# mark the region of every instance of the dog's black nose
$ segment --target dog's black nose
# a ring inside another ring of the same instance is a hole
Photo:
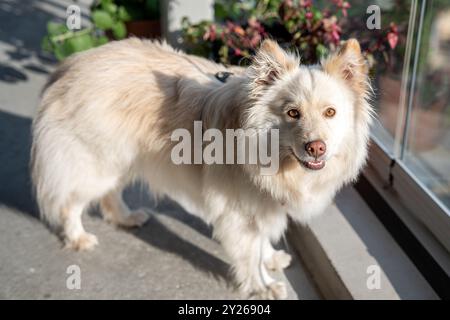
[[[326,144],[321,140],[316,140],[314,141],[308,142],[305,146],[305,148],[308,154],[316,159],[326,153]]]

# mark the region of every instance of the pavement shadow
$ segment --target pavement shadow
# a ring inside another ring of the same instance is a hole
[[[218,280],[223,280],[228,284],[232,284],[232,278],[230,272],[230,266],[222,260],[212,255],[191,242],[184,239],[177,234],[168,229],[165,224],[160,221],[159,215],[171,216],[177,219],[181,218],[186,224],[200,233],[202,228],[198,229],[199,221],[183,211],[162,211],[158,210],[158,214],[152,216],[146,225],[140,228],[129,230],[132,234],[151,245],[167,252],[177,255],[197,269]]]
[[[5,65],[7,64],[0,63],[0,81],[2,81],[10,83],[14,83],[22,81],[26,81],[28,78],[25,73],[22,72],[11,66]]]
[[[131,209],[137,209],[143,207],[152,209],[157,214],[151,217],[148,223],[141,228],[133,229],[128,229],[128,231],[153,246],[170,253],[176,254],[195,267],[208,275],[218,279],[225,280],[227,284],[231,284],[232,280],[230,273],[230,266],[222,260],[214,256],[190,242],[182,238],[177,234],[168,229],[157,217],[161,215],[168,216],[181,222],[206,237],[212,238],[212,228],[206,224],[203,220],[187,212],[175,202],[167,198],[156,201],[144,185],[136,184],[127,188],[124,192],[124,199]]]
[[[29,58],[34,55],[44,62],[49,62],[49,58],[44,56],[41,52],[41,41],[46,33],[46,26],[48,21],[56,19],[55,15],[43,10],[37,5],[39,1],[33,0],[24,0],[20,1],[0,0],[0,41],[8,45],[8,49],[5,52],[9,59],[15,61],[21,61]],[[55,7],[57,4],[53,4]]]
[[[0,203],[5,204],[6,206],[14,208],[31,216],[37,218],[39,217],[37,207],[32,195],[32,186],[29,171],[29,165],[31,141],[31,119],[23,117],[2,111],[0,111],[0,199]]]
[[[66,14],[66,9],[68,4],[77,4],[78,0],[67,1],[39,0],[0,0],[0,42],[1,48],[8,62],[0,64],[0,82],[15,83],[28,80],[25,72],[30,72],[38,74],[48,74],[48,70],[44,66],[54,65],[57,61],[52,55],[41,50],[41,43],[43,38],[47,32],[47,22],[52,21],[64,23],[64,18]],[[88,17],[82,13],[83,22],[88,21]],[[28,61],[33,58],[36,58],[37,63],[33,64]]]
[[[72,1],[60,2],[48,0],[22,0],[18,1],[4,0],[0,0],[0,41],[12,48],[5,51],[10,60],[21,61],[29,58],[35,56],[43,63],[52,63],[56,61],[50,56],[44,54],[41,50],[41,44],[42,38],[47,34],[47,25],[48,21],[64,22],[65,13],[68,4],[75,4],[79,1]],[[82,13],[83,21],[87,21],[88,17]]]
[[[197,269],[214,278],[220,280],[224,280],[228,284],[232,283],[232,278],[230,275],[230,266],[222,260],[208,253],[194,244],[183,239],[165,227],[163,223],[152,217],[145,227],[144,227],[132,232],[140,238],[153,246],[174,254],[178,255]]]

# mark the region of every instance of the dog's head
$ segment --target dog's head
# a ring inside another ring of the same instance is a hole
[[[371,110],[358,110],[368,106],[365,102],[370,88],[368,77],[368,68],[362,55],[358,40],[350,39],[344,43],[341,49],[324,60],[319,65],[303,66],[297,57],[282,50],[275,41],[268,40],[264,41],[247,71],[249,82],[249,91],[252,98],[252,103],[243,118],[244,128],[278,128],[280,137],[280,160],[286,159],[295,160],[308,170],[319,170],[326,166],[326,162],[343,152],[352,152],[353,148],[355,128],[359,112],[369,113]]]

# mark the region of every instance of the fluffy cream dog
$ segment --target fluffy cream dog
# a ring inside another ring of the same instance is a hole
[[[262,298],[285,298],[285,285],[270,278],[268,269],[278,270],[289,266],[290,256],[284,252],[274,250],[270,242],[278,240],[285,230],[288,216],[302,223],[328,206],[339,188],[356,177],[365,160],[372,110],[368,102],[369,85],[366,66],[357,40],[348,40],[339,51],[315,66],[302,66],[295,55],[285,52],[273,41],[265,40],[247,69],[234,69],[234,74],[224,84],[214,77],[215,72],[230,70],[220,65],[178,52],[163,44],[134,38],[109,44],[68,58],[51,78],[43,94],[41,106],[34,122],[32,154],[32,175],[42,216],[54,227],[59,228],[68,246],[78,250],[90,249],[98,243],[96,237],[84,230],[81,218],[83,212],[90,204],[98,202],[106,220],[122,226],[140,226],[149,218],[144,210],[130,211],[122,200],[120,191],[134,179],[144,180],[155,195],[167,195],[181,204],[187,211],[200,216],[213,225],[215,237],[221,242],[230,259],[241,290],[246,294]],[[260,175],[253,165],[174,165],[170,157],[174,142],[170,138],[174,129],[185,128],[192,131],[195,120],[202,120],[205,128],[258,128],[279,128],[279,172],[274,175]]]

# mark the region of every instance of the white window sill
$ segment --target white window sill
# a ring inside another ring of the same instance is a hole
[[[439,299],[436,294],[414,265],[379,221],[359,195],[353,188],[347,187],[339,193],[334,204],[327,209],[326,213],[313,220],[307,226],[303,226],[291,224],[288,234],[289,243],[300,256],[325,299]],[[380,274],[380,288],[370,290],[367,286],[367,279],[372,275],[367,273],[367,268],[373,265],[379,266]]]

